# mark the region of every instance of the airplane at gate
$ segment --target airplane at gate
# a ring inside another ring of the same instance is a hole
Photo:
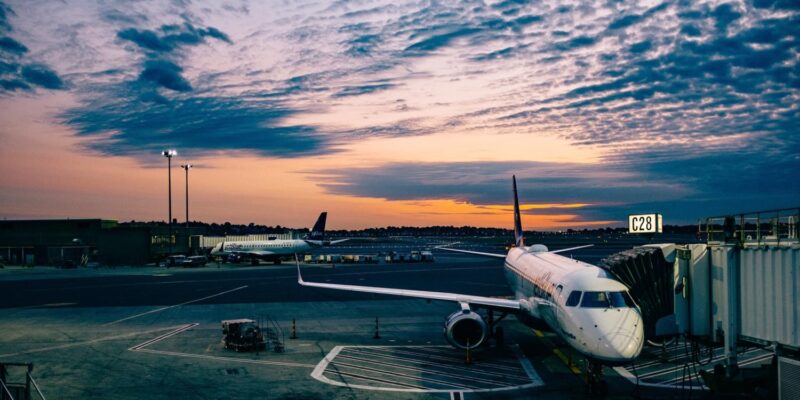
[[[343,239],[331,241],[324,238],[325,227],[327,216],[327,212],[322,212],[319,216],[311,231],[303,239],[243,241],[235,241],[221,242],[212,248],[211,253],[212,256],[234,255],[249,257],[255,264],[260,259],[268,259],[280,264],[280,257],[301,253],[305,253],[310,251],[314,248],[343,242],[349,239]]]
[[[303,286],[349,291],[402,296],[435,300],[451,301],[459,304],[461,308],[445,319],[444,334],[450,345],[462,349],[479,347],[493,332],[492,319],[487,323],[481,315],[472,310],[479,308],[502,312],[504,316],[511,313],[526,325],[550,329],[590,362],[588,372],[593,391],[598,386],[602,390],[607,387],[601,379],[603,365],[619,365],[629,363],[639,356],[644,343],[644,333],[641,312],[629,294],[627,287],[602,268],[560,255],[565,252],[591,246],[581,246],[551,251],[543,244],[525,246],[515,177],[513,177],[515,245],[506,255],[446,248],[439,249],[457,252],[504,259],[505,274],[515,296],[514,300],[450,293],[311,282],[303,281],[298,262],[298,283]],[[498,327],[495,334],[502,335],[502,329]]]

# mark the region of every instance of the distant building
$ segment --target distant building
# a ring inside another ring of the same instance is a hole
[[[92,262],[109,265],[140,265],[159,260],[169,253],[178,254],[187,254],[191,252],[190,236],[204,234],[205,228],[187,228],[181,225],[173,225],[171,236],[168,225],[138,224],[119,225],[115,220],[89,219],[65,219],[61,220],[10,220],[0,221],[0,262],[7,265],[80,265]]]

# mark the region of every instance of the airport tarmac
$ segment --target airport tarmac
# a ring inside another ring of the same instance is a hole
[[[501,322],[506,334],[505,347],[490,346],[470,354],[471,364],[466,363],[466,353],[448,346],[442,334],[442,320],[458,308],[454,304],[298,287],[293,264],[253,266],[210,265],[199,269],[138,268],[59,270],[37,268],[21,271],[0,269],[0,362],[34,362],[33,376],[48,399],[110,398],[123,399],[197,398],[202,399],[241,398],[296,399],[307,398],[356,399],[401,398],[587,398],[580,371],[582,363],[554,335],[531,330],[511,317]],[[428,264],[329,265],[304,265],[304,280],[470,293],[485,296],[510,296],[497,260],[437,253],[437,262]],[[285,352],[236,353],[222,348],[220,320],[233,318],[274,319],[283,331]],[[612,398],[629,398],[637,393],[651,398],[680,396],[675,390],[639,387],[612,369],[606,369]],[[296,323],[297,339],[290,339],[293,319]],[[379,339],[374,338],[377,318]]]

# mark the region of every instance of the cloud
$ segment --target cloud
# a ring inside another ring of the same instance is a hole
[[[794,0],[753,0],[753,5],[758,8],[764,8],[794,10],[800,10],[800,3]]]
[[[635,24],[643,20],[642,16],[638,15],[626,15],[615,20],[610,23],[608,28],[611,30],[621,29],[626,28]]]
[[[346,43],[349,47],[346,53],[355,57],[366,56],[370,55],[374,49],[381,41],[381,35],[367,34],[358,36],[347,41]]]
[[[739,19],[742,15],[732,4],[728,3],[719,5],[711,12],[711,16],[713,16],[716,21],[715,24],[718,30],[724,30],[733,22]]]
[[[496,117],[498,126],[522,126],[556,127],[567,124],[574,127],[565,136],[584,144],[613,146],[632,141],[651,142],[693,141],[759,132],[763,134],[780,135],[779,142],[797,131],[790,126],[800,126],[797,110],[789,98],[800,95],[797,88],[800,84],[800,64],[797,60],[800,19],[796,14],[780,18],[751,19],[746,26],[710,32],[707,36],[686,26],[703,25],[703,19],[714,26],[719,21],[738,21],[734,7],[716,7],[714,12],[688,9],[679,10],[679,14],[696,22],[691,25],[679,24],[670,36],[638,35],[635,42],[626,41],[626,37],[605,39],[604,46],[619,40],[629,53],[619,51],[598,57],[593,68],[604,73],[587,76],[578,75],[567,92],[550,96],[539,96],[524,106],[508,107],[513,111]],[[572,47],[562,42],[553,50],[564,52]]]
[[[181,25],[162,25],[157,31],[149,30],[141,30],[134,28],[125,29],[117,33],[118,38],[132,42],[144,50],[160,53],[164,53],[171,52],[185,45],[191,46],[200,44],[205,42],[205,38],[209,37],[217,39],[227,43],[232,43],[228,36],[214,27],[202,28],[197,28],[187,22]]]
[[[228,35],[213,27],[201,28],[186,23],[161,26],[155,30],[128,28],[117,32],[118,39],[135,44],[135,48],[144,54],[137,80],[105,81],[82,88],[80,105],[67,110],[60,116],[63,123],[73,128],[78,136],[87,139],[84,144],[88,149],[102,154],[132,156],[145,163],[164,148],[176,147],[186,154],[199,155],[223,152],[228,154],[253,153],[268,157],[295,157],[334,152],[331,141],[311,126],[285,123],[286,119],[296,115],[300,110],[286,105],[283,99],[290,94],[292,89],[253,92],[245,95],[225,95],[214,92],[214,79],[199,80],[197,89],[184,77],[182,64],[186,58],[184,47],[202,45],[209,37],[231,44]],[[381,89],[380,84],[373,87],[360,87],[362,93]],[[301,85],[305,79],[298,78],[290,85]],[[359,88],[355,87],[349,90],[353,96]]]
[[[655,182],[643,182],[638,174],[611,166],[603,166],[569,163],[515,162],[402,163],[386,164],[378,167],[340,171],[320,171],[328,183],[321,184],[329,193],[400,200],[448,199],[482,205],[507,204],[509,199],[510,176],[516,173],[519,185],[526,188],[526,202],[553,203],[569,203],[589,201],[599,203],[618,203],[669,198],[673,199],[686,190],[677,183],[656,188]]]
[[[140,31],[134,28],[131,28],[118,32],[117,36],[121,39],[128,40],[142,48],[154,51],[171,51],[173,47],[161,41],[155,32],[147,30]]]
[[[8,16],[9,14],[13,15],[13,10],[6,6],[4,2],[0,2],[0,30],[5,30],[9,31],[12,29],[8,21]]]
[[[557,43],[553,46],[556,49],[565,51],[593,45],[597,42],[596,38],[588,36],[579,36],[569,40]]]
[[[702,35],[702,33],[700,29],[696,26],[691,24],[687,24],[682,26],[680,32],[687,36],[692,37],[697,37]]]
[[[66,111],[61,117],[64,123],[74,128],[79,136],[91,139],[85,146],[103,154],[132,156],[144,159],[164,148],[174,147],[195,155],[228,151],[246,151],[272,157],[292,157],[330,152],[329,141],[317,133],[313,127],[300,125],[287,125],[282,122],[297,112],[274,101],[247,101],[234,97],[208,96],[181,96],[162,102],[150,92],[143,92],[151,96],[148,101],[142,101],[141,89],[134,81],[111,86],[86,88],[96,95],[85,100],[81,106]]]
[[[0,79],[0,87],[4,90],[9,91],[24,90],[28,90],[32,88],[29,85],[23,81],[18,79]]]
[[[139,49],[144,50],[146,56],[137,83],[145,87],[149,86],[154,89],[163,88],[178,92],[188,92],[193,90],[192,84],[182,75],[183,69],[178,63],[185,57],[180,50],[182,46],[194,46],[205,43],[205,38],[210,37],[231,44],[231,41],[227,35],[214,27],[198,28],[189,23],[182,24],[166,24],[161,26],[156,30],[129,28],[117,32],[117,38],[134,43]],[[146,102],[161,104],[166,104],[170,100],[162,94],[157,92],[143,92],[139,94],[139,99]]]
[[[702,193],[704,187],[694,177],[703,161],[740,166],[715,171],[730,197],[737,174],[749,175],[748,185],[758,186],[757,175],[767,184],[781,186],[763,160],[781,160],[781,170],[800,170],[798,140],[800,84],[800,17],[794,2],[757,0],[751,3],[697,2],[564,4],[558,2],[510,0],[492,3],[337,2],[316,7],[291,5],[265,13],[267,6],[251,3],[252,12],[224,22],[232,13],[218,8],[187,5],[184,13],[147,12],[160,6],[137,7],[130,13],[86,12],[107,22],[96,26],[119,47],[128,50],[130,68],[116,58],[97,69],[123,69],[113,76],[84,74],[87,85],[73,85],[82,102],[68,118],[100,152],[138,155],[137,146],[183,144],[198,152],[249,151],[274,157],[324,152],[336,143],[380,136],[397,137],[445,132],[490,132],[556,136],[577,146],[591,146],[606,155],[601,168],[623,175],[620,182],[593,175],[590,180],[567,179],[569,167],[585,175],[593,172],[578,165],[529,165],[532,179],[546,170],[563,180],[582,184],[549,190],[555,182],[530,180],[546,195],[603,200],[622,199],[630,204],[664,204],[670,193],[650,199],[635,187],[633,177],[682,193]],[[218,133],[193,142],[192,136],[203,137],[181,119],[168,123],[169,110],[210,132],[224,132],[225,125],[254,138],[230,138]],[[30,86],[19,74],[22,66],[40,61],[11,59],[8,68],[20,76],[0,76],[8,88]],[[480,191],[424,186],[424,192],[480,201]],[[359,171],[342,193],[375,194],[365,188],[369,173]],[[337,121],[329,126],[287,125],[287,120]],[[400,173],[384,168],[372,182],[380,182]],[[266,140],[287,140],[287,148],[270,150]],[[404,113],[389,97],[390,91],[402,93]],[[511,168],[479,165],[490,170],[501,169],[504,183]],[[346,121],[337,120],[326,113],[354,116]],[[225,45],[223,58],[209,45]],[[689,204],[696,199],[686,195],[675,204]],[[661,168],[687,174],[658,175]],[[124,124],[129,119],[144,126],[135,129]],[[139,114],[159,123],[150,127]],[[202,25],[204,19],[226,31]],[[134,104],[128,110],[116,98]],[[738,171],[744,163],[754,171]],[[736,151],[745,159],[736,165]],[[610,212],[595,205],[597,214]],[[413,181],[404,188],[414,193]],[[704,208],[717,200],[705,200]]]
[[[35,87],[39,87],[47,89],[64,89],[65,85],[57,73],[42,63],[36,62],[28,62],[29,48],[22,43],[8,36],[0,36],[0,54],[3,58],[0,62],[0,89],[5,92],[30,91]],[[11,31],[12,28],[7,19],[8,14],[15,15],[12,9],[0,1],[0,31]]]
[[[16,74],[19,69],[20,69],[20,65],[18,63],[12,62],[8,62],[0,61],[0,75],[7,74]]]
[[[23,54],[27,52],[28,48],[22,44],[13,39],[9,37],[0,37],[0,51],[4,51],[15,54]]]
[[[148,60],[145,64],[144,69],[140,75],[140,80],[155,82],[159,86],[179,92],[184,92],[192,90],[191,86],[186,79],[181,76],[182,68],[172,62],[164,60]]]
[[[383,83],[379,84],[371,84],[356,86],[352,86],[346,87],[337,92],[333,97],[338,97],[355,96],[365,94],[374,93],[374,92],[388,89],[394,87],[395,85],[388,83]]]
[[[480,206],[511,204],[510,176],[517,175],[521,203],[559,204],[589,203],[586,207],[570,209],[584,220],[614,220],[622,222],[629,213],[646,212],[662,212],[671,223],[690,224],[706,216],[752,209],[752,204],[759,204],[761,208],[793,207],[800,198],[800,188],[795,185],[781,185],[776,182],[794,182],[800,179],[800,171],[792,168],[792,159],[750,163],[735,174],[727,173],[733,165],[741,165],[741,153],[725,152],[710,156],[689,152],[680,157],[646,151],[633,155],[620,157],[602,164],[549,163],[516,161],[502,162],[392,163],[370,168],[311,172],[318,175],[321,187],[331,194],[402,201],[446,199]],[[560,213],[564,210],[533,210],[533,214]],[[765,173],[774,169],[775,176]]]
[[[61,89],[65,86],[57,74],[45,66],[43,65],[27,65],[21,68],[22,76],[28,83],[49,89]]]
[[[632,45],[631,46],[629,50],[631,53],[635,53],[637,54],[646,52],[653,48],[652,43],[652,42],[648,40],[640,42],[639,42]]]
[[[407,47],[404,51],[407,55],[416,56],[420,56],[448,45],[455,39],[473,35],[481,31],[482,30],[474,27],[460,27],[446,33],[435,35],[415,43]]]

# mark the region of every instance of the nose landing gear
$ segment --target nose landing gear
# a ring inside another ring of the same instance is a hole
[[[587,388],[590,392],[592,396],[604,396],[608,394],[608,384],[603,378],[603,365],[588,359],[586,363],[585,377]]]

